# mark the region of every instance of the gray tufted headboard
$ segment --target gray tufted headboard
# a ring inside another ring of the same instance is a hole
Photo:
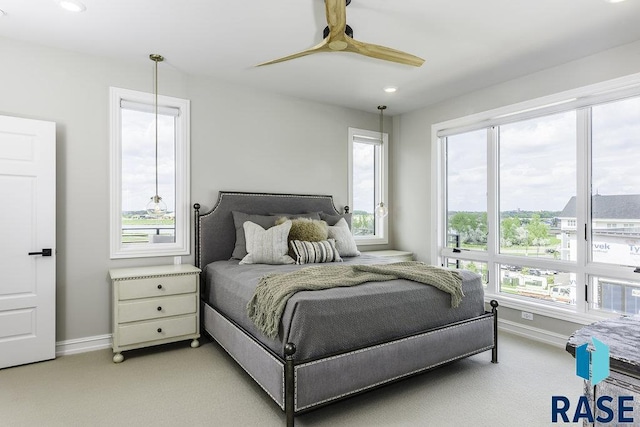
[[[213,261],[230,259],[235,245],[236,237],[232,211],[238,211],[251,214],[267,215],[277,213],[294,214],[312,212],[323,212],[333,215],[340,213],[335,208],[332,196],[322,195],[307,195],[264,193],[255,193],[220,191],[216,205],[208,213],[200,214],[200,204],[194,204],[195,213],[195,262],[197,267],[202,268]]]

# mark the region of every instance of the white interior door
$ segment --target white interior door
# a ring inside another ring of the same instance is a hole
[[[55,123],[10,117],[0,115],[0,332],[0,368],[55,358],[55,237]],[[46,249],[52,252],[47,256]]]

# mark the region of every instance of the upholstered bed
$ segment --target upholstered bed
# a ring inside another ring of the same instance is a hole
[[[270,274],[295,272],[310,265],[287,265],[243,264],[232,258],[236,251],[237,211],[247,215],[304,214],[315,212],[332,216],[339,215],[331,196],[220,192],[217,202],[209,212],[201,214],[199,204],[195,205],[196,264],[204,271],[201,276],[203,329],[229,353],[286,413],[287,425],[293,425],[295,415],[352,395],[431,369],[449,362],[492,349],[492,362],[497,363],[497,303],[492,301],[492,312],[485,312],[483,287],[477,274],[460,270],[464,297],[454,309],[449,295],[434,287],[403,279],[369,282],[356,286],[295,293],[285,304],[277,336],[269,337],[259,330],[247,313],[247,305],[262,278]],[[342,258],[341,266],[367,266],[384,262],[378,258],[362,255]]]

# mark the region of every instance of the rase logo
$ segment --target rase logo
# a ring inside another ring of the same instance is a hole
[[[609,366],[609,347],[597,339],[592,337],[594,350],[591,352],[588,351],[588,342],[576,348],[576,375],[588,381],[590,380],[593,387],[610,375]]]
[[[593,387],[608,377],[610,373],[609,358],[609,347],[597,339],[592,337],[593,350],[589,351],[588,342],[576,348],[576,375],[590,382]],[[614,397],[603,395],[595,400],[595,408],[591,407],[590,402],[586,396],[580,396],[571,421],[576,423],[583,419],[590,423],[609,423],[614,421],[615,415]],[[564,422],[570,422],[567,412],[569,412],[571,404],[568,398],[564,396],[552,396],[552,422],[557,423],[559,418]],[[626,415],[633,411],[633,396],[617,396],[617,423],[634,423],[633,416]],[[594,417],[599,409],[599,415]]]

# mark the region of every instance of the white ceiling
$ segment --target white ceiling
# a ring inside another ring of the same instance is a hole
[[[347,8],[347,22],[354,30],[356,39],[405,51],[426,59],[425,65],[418,68],[377,60],[345,52],[322,53],[256,69],[255,64],[310,48],[321,41],[325,23],[324,1],[318,0],[82,0],[88,9],[81,13],[71,13],[59,8],[55,0],[0,0],[0,7],[6,14],[0,17],[0,36],[126,61],[147,61],[150,53],[161,53],[169,66],[189,74],[211,76],[226,81],[326,103],[375,112],[377,105],[387,104],[391,115],[410,111],[439,101],[640,39],[640,0],[631,0],[615,4],[600,0],[354,0]],[[398,86],[398,92],[390,95],[383,92],[384,86]]]

